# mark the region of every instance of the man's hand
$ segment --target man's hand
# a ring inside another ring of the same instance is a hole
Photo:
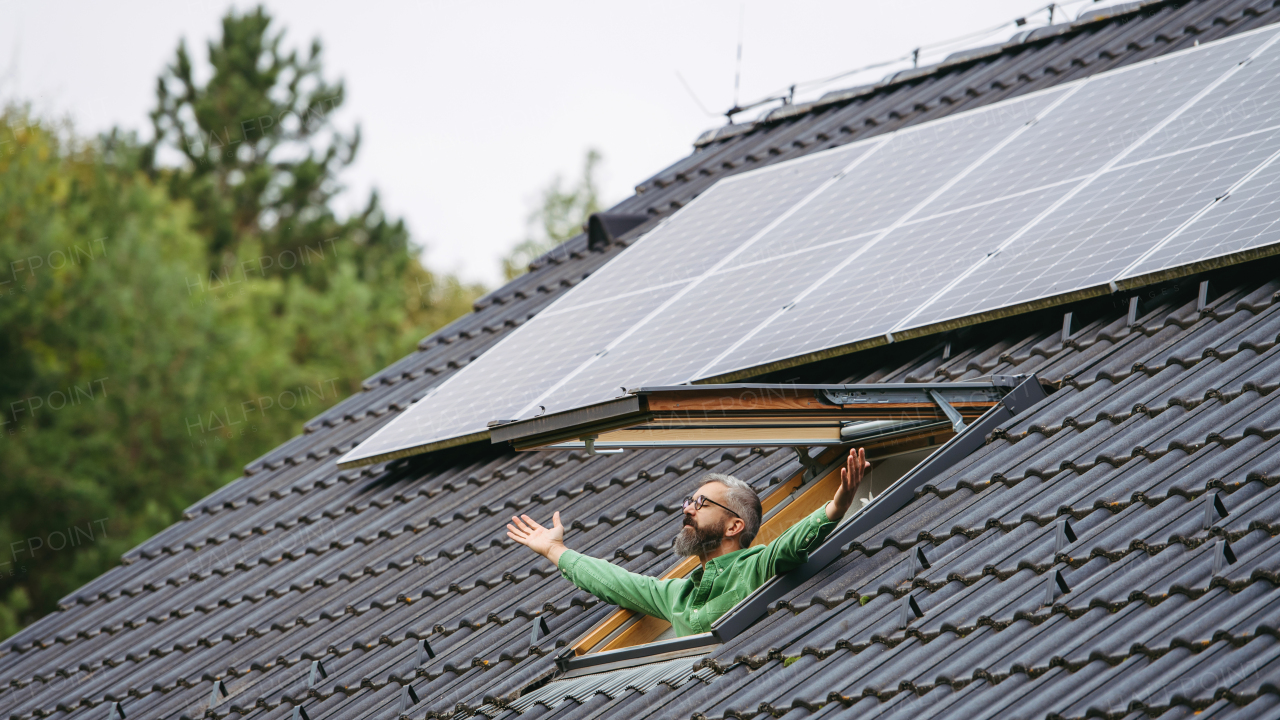
[[[866,459],[864,450],[860,448],[850,450],[845,467],[840,470],[840,483],[831,502],[827,505],[826,510],[827,517],[833,521],[839,521],[845,514],[852,503],[858,487],[866,471],[870,469],[871,465]]]
[[[563,541],[564,529],[557,510],[553,515],[551,528],[542,526],[527,515],[512,516],[512,523],[507,524],[507,534],[509,538],[528,547],[558,566],[558,561],[563,552],[567,549]]]

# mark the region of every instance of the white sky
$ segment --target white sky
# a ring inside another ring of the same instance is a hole
[[[789,85],[904,56],[917,46],[946,41],[1029,15],[1030,26],[1043,25],[1049,16],[1035,0],[730,1],[570,2],[497,2],[365,3],[274,0],[264,3],[286,32],[286,46],[305,48],[317,35],[324,44],[325,77],[346,80],[347,99],[339,124],[361,123],[364,141],[359,159],[346,177],[353,205],[376,185],[390,213],[405,217],[430,266],[494,285],[500,281],[499,258],[525,234],[525,220],[540,190],[556,173],[575,178],[588,146],[603,151],[605,200],[620,201],[637,184],[690,152],[693,139],[724,120],[705,114],[680,81],[682,75],[703,105],[716,114],[732,105],[736,47],[742,18],[741,101],[745,104]],[[147,133],[157,77],[183,36],[200,64],[229,2],[32,2],[0,1],[0,100],[30,100],[39,114],[71,117],[82,134],[119,125]],[[908,62],[798,93],[798,101],[879,78]],[[951,50],[1002,41],[1014,33],[1012,25],[921,57],[935,61]],[[1067,18],[1109,3],[1065,2]]]

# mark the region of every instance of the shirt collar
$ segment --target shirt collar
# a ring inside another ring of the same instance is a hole
[[[740,549],[707,561],[706,565],[700,565],[695,569],[693,574],[700,577],[705,567],[711,567],[726,566],[730,564],[735,560],[737,555],[744,551]]]

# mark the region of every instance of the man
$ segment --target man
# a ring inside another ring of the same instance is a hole
[[[756,493],[747,483],[727,475],[708,474],[695,495],[684,499],[681,528],[672,545],[679,556],[697,556],[702,563],[686,578],[662,580],[629,572],[609,562],[570,551],[563,542],[564,530],[558,511],[553,514],[552,527],[543,527],[528,516],[513,517],[507,528],[508,537],[540,554],[559,567],[564,578],[605,602],[671,622],[678,637],[709,631],[713,623],[772,576],[785,573],[807,561],[808,553],[826,538],[851,505],[858,486],[869,466],[862,448],[850,451],[832,500],[767,545],[749,547],[761,524],[761,503]]]

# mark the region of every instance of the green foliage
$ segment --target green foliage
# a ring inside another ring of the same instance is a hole
[[[304,119],[341,93],[341,84],[321,81],[319,44],[304,58],[282,51],[282,33],[269,33],[270,20],[261,9],[225,17],[221,41],[210,44],[210,72],[196,72],[184,47],[159,84],[154,140],[145,144],[125,130],[88,142],[10,106],[0,120],[0,424],[0,639],[54,608],[61,597],[110,568],[121,554],[177,520],[186,507],[240,474],[240,467],[298,433],[302,423],[358,389],[362,379],[413,350],[418,340],[466,311],[483,290],[422,267],[402,221],[385,217],[375,193],[355,216],[340,219],[330,208],[341,170],[353,158],[359,135],[333,132],[327,113],[309,125],[284,122],[223,152],[212,143],[214,123],[230,126],[231,118],[297,114]]]
[[[98,153],[11,109],[1,118],[7,128],[28,126],[0,158],[0,256],[8,259],[0,305],[0,334],[6,338],[1,364],[18,372],[8,374],[0,403],[4,450],[0,455],[0,542],[6,550],[0,592],[6,603],[2,630],[7,634],[32,611],[41,615],[65,592],[101,573],[119,554],[173,520],[188,501],[212,489],[234,468],[235,453],[229,443],[198,450],[190,446],[181,415],[214,404],[221,382],[262,345],[260,336],[248,347],[218,344],[219,335],[233,335],[240,327],[219,327],[218,306],[189,304],[182,280],[202,272],[205,256],[203,239],[191,231],[189,213],[140,177],[106,165]],[[243,327],[243,312],[231,320]]]
[[[233,10],[223,19],[221,40],[208,43],[209,80],[201,86],[185,41],[179,45],[175,59],[157,81],[157,105],[151,114],[154,136],[141,161],[154,173],[167,148],[185,160],[180,170],[163,173],[174,196],[192,199],[199,229],[210,239],[209,248],[217,265],[219,253],[240,254],[242,242],[249,237],[261,238],[261,250],[270,255],[305,243],[309,239],[330,238],[336,223],[328,204],[340,188],[334,177],[354,159],[359,142],[359,128],[348,135],[336,130],[330,120],[345,98],[343,84],[327,82],[321,75],[322,50],[316,40],[305,57],[282,48],[284,32],[273,32],[264,8],[240,15]]]
[[[504,277],[509,281],[527,272],[528,264],[581,232],[589,216],[601,209],[596,175],[602,156],[596,149],[589,149],[585,155],[582,176],[571,189],[562,188],[564,178],[557,176],[542,190],[539,205],[528,217],[529,235],[514,247],[502,261]]]

